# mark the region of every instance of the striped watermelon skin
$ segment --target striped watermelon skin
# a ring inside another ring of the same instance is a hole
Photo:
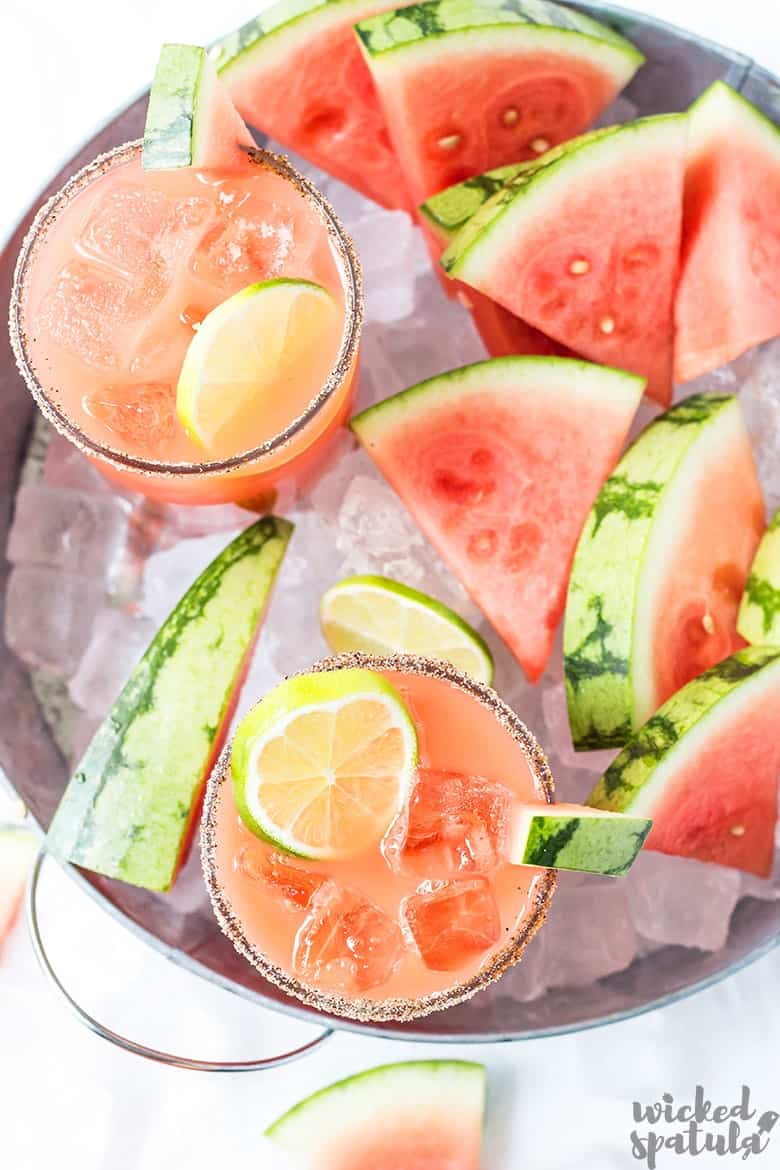
[[[142,161],[145,170],[165,170],[187,167],[229,168],[239,166],[244,160],[244,152],[254,146],[254,140],[231,101],[227,91],[220,81],[205,49],[189,45],[167,44],[162,48],[151,89],[144,133]]]
[[[649,719],[615,759],[586,801],[591,807],[653,818],[653,825],[646,843],[649,849],[739,868],[763,877],[771,872],[777,816],[777,777],[780,766],[780,741],[775,733],[780,719],[780,647],[750,646],[723,660],[678,691]]]
[[[187,846],[209,769],[221,745],[269,595],[293,530],[286,520],[266,516],[241,533],[201,574],[165,621],[88,747],[67,788],[49,830],[48,846],[61,859],[151,890],[165,891],[171,887]]]
[[[764,535],[752,565],[740,607],[738,621],[738,632],[748,642],[752,644],[780,646],[780,509],[777,510]]]
[[[636,859],[651,828],[652,821],[645,817],[633,817],[571,804],[554,804],[548,808],[528,807],[518,814],[518,829],[513,837],[509,856],[512,863],[594,873],[609,876],[621,876],[628,872]]]
[[[483,174],[468,178],[435,194],[420,205],[420,214],[444,247],[450,241],[480,209],[489,199],[504,189],[523,172],[533,167],[534,163],[524,162],[495,168]]]
[[[780,230],[780,120],[775,106],[774,121],[767,117],[740,94],[721,81],[716,81],[695,101],[688,113],[689,128],[680,273],[675,302],[675,382],[685,383],[730,362],[750,348],[780,334]],[[730,263],[721,267],[717,256],[727,250]]]

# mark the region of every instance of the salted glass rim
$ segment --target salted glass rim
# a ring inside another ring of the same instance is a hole
[[[9,312],[10,339],[17,367],[41,412],[55,428],[87,456],[94,456],[120,470],[129,470],[156,477],[178,477],[228,472],[258,461],[280,450],[305,429],[343,384],[355,362],[363,320],[362,271],[353,241],[325,195],[284,157],[257,145],[246,153],[251,162],[268,168],[293,185],[314,209],[330,239],[337,257],[344,298],[344,328],[337,357],[325,383],[312,398],[305,410],[282,430],[256,447],[226,458],[216,460],[169,462],[134,455],[90,437],[56,404],[39,380],[28,354],[24,316],[24,301],[28,280],[40,248],[44,246],[47,232],[71,201],[101,175],[132,158],[142,148],[143,140],[138,139],[121,144],[98,156],[79,170],[39,208],[23,240],[16,263]]]
[[[558,882],[554,869],[540,869],[525,912],[520,913],[509,936],[474,973],[441,989],[410,997],[391,996],[372,998],[339,994],[336,990],[318,989],[274,962],[259,945],[249,939],[240,918],[220,884],[216,858],[219,809],[225,785],[230,784],[231,740],[226,744],[208,779],[200,831],[201,862],[207,891],[220,928],[235,948],[262,976],[307,1007],[353,1021],[370,1023],[410,1021],[461,1003],[493,983],[520,959],[529,943],[545,922]],[[309,670],[316,672],[355,668],[437,678],[475,699],[489,711],[523,750],[538,800],[549,805],[554,802],[554,780],[544,751],[532,731],[494,689],[464,673],[449,663],[413,654],[372,655],[361,652],[351,652],[320,659]]]

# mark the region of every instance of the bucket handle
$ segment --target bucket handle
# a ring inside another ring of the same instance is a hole
[[[197,1071],[230,1073],[260,1071],[276,1068],[307,1055],[333,1035],[333,1029],[327,1027],[311,1040],[297,1048],[275,1056],[245,1061],[217,1061],[205,1060],[168,1053],[142,1044],[124,1036],[99,1021],[83,1008],[62,983],[53,966],[43,941],[38,910],[38,895],[40,875],[47,852],[43,846],[37,856],[30,878],[27,894],[27,916],[34,952],[41,968],[51,984],[64,1000],[83,1025],[105,1040],[130,1053],[164,1065]]]

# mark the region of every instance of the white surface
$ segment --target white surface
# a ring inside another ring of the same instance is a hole
[[[305,1094],[343,1075],[384,1061],[450,1054],[485,1060],[490,1071],[490,1107],[484,1170],[623,1170],[640,1164],[631,1155],[632,1100],[656,1101],[664,1091],[688,1100],[699,1082],[717,1102],[736,1102],[743,1083],[750,1084],[758,1110],[780,1109],[778,1081],[780,953],[776,952],[726,983],[677,1006],[622,1024],[569,1037],[510,1046],[450,1048],[381,1042],[340,1035],[307,1060],[267,1074],[209,1076],[157,1067],[115,1050],[77,1025],[43,984],[23,929],[18,929],[0,961],[0,1165],[27,1170],[57,1165],[65,1170],[156,1170],[170,1167],[281,1170],[281,1162],[259,1136],[270,1121]],[[149,78],[161,40],[207,42],[252,14],[243,0],[196,5],[179,0],[136,0],[128,9],[86,0],[57,5],[6,5],[3,20],[5,50],[1,82],[5,171],[0,191],[0,235],[5,235],[60,162]],[[95,1013],[146,1042],[204,1057],[254,1057],[299,1044],[312,1030],[247,1005],[182,973],[142,947],[55,871],[45,884],[46,924],[62,972]],[[643,8],[742,50],[780,72],[780,20],[768,0],[644,0]],[[743,1165],[741,1158],[704,1155],[693,1161],[697,1170]],[[758,1167],[780,1166],[779,1128]],[[662,1152],[658,1166],[684,1168],[689,1159]]]

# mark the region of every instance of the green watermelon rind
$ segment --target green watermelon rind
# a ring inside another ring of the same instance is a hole
[[[425,0],[419,3],[382,13],[358,23],[356,32],[368,57],[375,60],[452,34],[471,33],[478,29],[501,28],[503,34],[513,26],[553,44],[556,37],[560,45],[574,37],[583,42],[590,42],[590,51],[623,63],[624,68],[632,68],[625,81],[644,62],[644,57],[634,45],[610,27],[572,9],[544,0]]]
[[[751,567],[738,615],[737,631],[747,641],[752,644],[780,646],[780,509],[777,510],[760,543]]]
[[[642,589],[652,564],[665,564],[662,547],[654,547],[654,532],[663,544],[667,518],[673,523],[679,492],[685,492],[686,474],[695,474],[699,459],[707,459],[714,427],[741,425],[738,400],[729,394],[692,395],[652,422],[631,445],[600,492],[581,534],[571,572],[564,621],[564,664],[570,727],[576,750],[621,747],[650,712],[639,711],[636,690],[641,669],[636,650],[637,626],[640,620]]]
[[[669,150],[669,139],[685,131],[687,114],[661,114],[638,119],[633,122],[589,132],[556,147],[518,174],[516,178],[486,201],[458,232],[441,258],[441,266],[450,275],[474,284],[488,277],[494,266],[502,264],[511,249],[512,235],[525,216],[531,217],[546,210],[555,199],[559,188],[562,196],[577,183],[581,173],[584,178],[599,166],[630,167],[632,151],[645,158],[650,151],[664,157]]]
[[[602,393],[610,392],[621,397],[628,393],[639,396],[644,379],[628,372],[572,358],[516,355],[480,361],[433,377],[399,392],[368,408],[350,420],[350,427],[362,442],[369,445],[374,437],[380,438],[387,427],[398,421],[405,421],[417,414],[421,416],[439,401],[455,402],[459,396],[478,394],[486,389],[514,394],[539,390],[548,375],[551,384],[560,385],[560,374],[570,377],[573,385],[584,387],[588,381]],[[486,374],[490,382],[485,383]]]
[[[587,803],[591,807],[652,817],[658,802],[664,798],[669,783],[689,759],[693,759],[735,710],[743,709],[748,720],[754,694],[780,677],[780,647],[751,646],[737,652],[694,679],[668,699],[631,739],[607,770],[588,798]]]
[[[390,1114],[397,1122],[399,1132],[403,1132],[404,1109],[408,1105],[418,1114],[421,1107],[430,1110],[434,1121],[448,1115],[459,1120],[472,1115],[481,1128],[485,1105],[486,1073],[483,1064],[459,1060],[426,1060],[394,1063],[376,1067],[346,1078],[319,1090],[290,1109],[265,1130],[265,1136],[292,1155],[321,1157],[329,1136],[337,1136],[341,1142],[352,1132],[358,1137]],[[433,1115],[440,1110],[439,1118]]]
[[[536,812],[525,820],[522,838],[514,840],[510,860],[520,864],[595,873],[607,876],[621,876],[629,871],[652,827],[651,819],[638,817],[616,817],[611,811],[598,816],[602,810],[583,811],[579,816],[552,807],[548,810]]]
[[[533,161],[503,166],[445,188],[419,206],[420,213],[440,239],[449,241],[460,229],[490,198],[503,189],[524,170],[535,165]]]
[[[330,27],[353,23],[371,6],[365,0],[280,0],[214,44],[209,52],[220,76],[229,84],[234,77],[245,72],[251,73],[260,57],[278,56],[279,60]]]
[[[162,48],[150,92],[143,142],[142,163],[145,170],[165,170],[198,165],[201,161],[201,143],[200,112],[208,108],[210,91],[216,79],[213,66],[205,49],[191,45],[167,44]]]
[[[282,519],[266,516],[241,533],[199,576],[163,624],[90,743],[67,788],[49,830],[48,847],[59,858],[149,889],[166,891],[174,879],[193,810],[213,748],[292,533],[292,525]]]

